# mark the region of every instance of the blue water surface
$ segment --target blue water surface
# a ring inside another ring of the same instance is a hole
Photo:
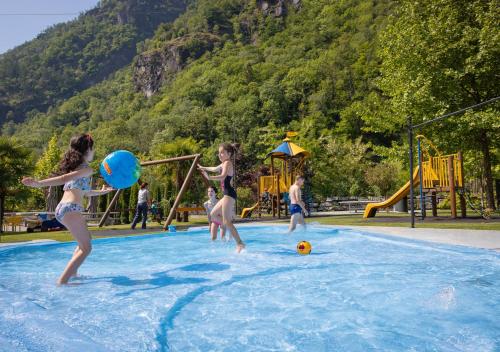
[[[94,240],[92,253],[80,270],[81,278],[72,281],[74,286],[56,287],[55,282],[72,254],[75,243],[64,243],[22,246],[0,249],[0,351],[348,351],[500,351],[500,254],[492,251],[414,241],[353,230],[314,226],[287,236],[285,226],[239,226],[240,234],[247,244],[247,250],[236,255],[234,242],[211,242],[206,228],[168,234]],[[309,256],[299,256],[294,248],[301,239],[311,242],[313,249]]]

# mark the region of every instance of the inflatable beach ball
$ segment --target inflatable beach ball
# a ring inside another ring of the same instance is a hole
[[[312,248],[311,244],[307,241],[302,241],[297,244],[297,252],[302,255],[307,255],[311,253]]]
[[[124,150],[118,150],[108,155],[102,162],[100,166],[100,172],[106,183],[117,189],[128,188],[138,181],[141,174],[141,167],[139,161],[131,152]]]

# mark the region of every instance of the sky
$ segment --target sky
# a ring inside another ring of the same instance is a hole
[[[66,22],[78,17],[79,13],[90,9],[94,7],[98,4],[99,0],[0,0],[0,54],[5,52],[34,38],[48,27],[57,23]]]

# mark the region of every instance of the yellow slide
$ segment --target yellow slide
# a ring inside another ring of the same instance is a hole
[[[245,218],[250,217],[252,212],[259,204],[259,202],[256,203],[256,204],[249,208],[245,208],[243,209],[241,214],[241,218]]]
[[[410,190],[410,182],[408,181],[404,186],[399,189],[396,193],[386,200],[378,203],[369,203],[366,207],[364,213],[364,218],[374,217],[378,208],[384,208],[392,206],[398,202],[407,195],[409,194]],[[419,185],[419,169],[420,168],[416,167],[413,174],[413,182],[414,186]]]

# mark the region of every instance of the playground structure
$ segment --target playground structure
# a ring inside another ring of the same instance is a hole
[[[419,165],[414,169],[412,179],[413,187],[420,185],[420,199],[422,218],[425,217],[425,194],[430,193],[433,216],[437,216],[437,192],[450,192],[450,200],[451,214],[454,219],[457,215],[456,196],[456,190],[461,190],[460,194],[461,216],[466,217],[466,209],[463,168],[463,161],[461,152],[448,155],[442,155],[432,143],[422,135],[417,135],[417,141],[418,159]],[[364,213],[364,218],[374,217],[378,209],[393,206],[407,196],[410,193],[411,185],[409,181],[389,198],[383,202],[367,204]],[[423,139],[434,151],[438,155],[432,156],[427,148],[421,143]],[[426,157],[425,162],[422,157]]]
[[[159,160],[140,162],[141,167],[153,166],[167,163],[178,162],[189,160],[193,160],[189,170],[185,179],[181,186],[162,229],[167,231],[169,226],[178,212],[178,207],[184,214],[192,209],[190,208],[179,208],[179,204],[191,181],[193,175],[201,158],[201,154],[193,154],[195,155],[190,155]],[[111,211],[118,200],[123,189],[117,190],[108,207],[99,222],[99,227],[102,227],[105,223]],[[201,173],[200,173],[205,184],[209,187],[209,182],[205,179]],[[188,218],[185,214],[183,218]]]
[[[258,189],[258,202],[249,208],[244,208],[241,214],[241,218],[245,218],[251,216],[252,212],[257,209],[260,218],[264,202],[270,202],[267,206],[271,208],[273,217],[281,217],[281,202],[283,199],[285,216],[288,216],[288,203],[286,197],[288,191],[290,187],[295,181],[297,175],[302,174],[305,161],[310,155],[310,153],[291,141],[291,137],[298,135],[294,132],[287,132],[286,137],[280,145],[266,155],[266,159],[271,157],[271,175],[265,176],[260,176],[257,183]]]

